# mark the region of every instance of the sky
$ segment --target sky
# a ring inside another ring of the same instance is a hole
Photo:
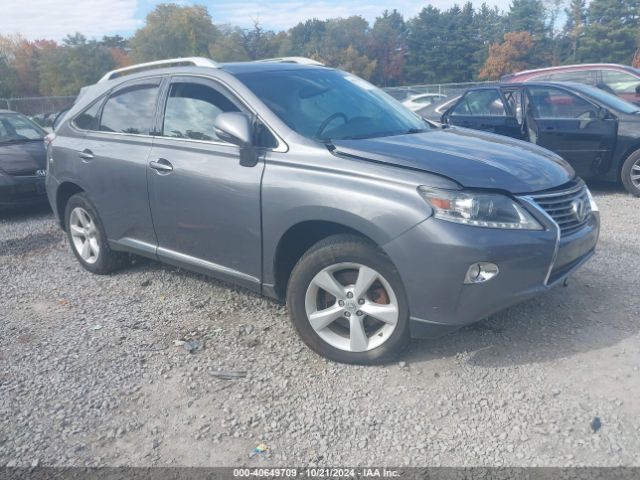
[[[58,40],[71,33],[79,32],[90,38],[100,38],[104,35],[118,34],[127,37],[143,24],[146,14],[163,0],[0,0],[0,35],[19,33],[31,40],[44,38]],[[322,19],[355,15],[361,15],[371,22],[386,9],[397,9],[407,18],[412,17],[429,4],[446,9],[455,3],[462,4],[465,0],[432,0],[428,1],[412,0],[353,0],[347,1],[331,0],[317,1],[281,0],[260,1],[254,0],[199,0],[195,2],[184,0],[174,0],[174,3],[189,5],[195,3],[207,6],[215,24],[230,24],[249,28],[256,19],[264,28],[278,30],[287,29],[302,21],[312,18]],[[506,9],[511,0],[485,0],[488,5]],[[480,5],[482,0],[473,0],[474,6]]]

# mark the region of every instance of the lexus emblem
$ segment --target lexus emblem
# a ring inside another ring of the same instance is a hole
[[[37,177],[38,176],[42,177],[46,176],[46,170],[44,169],[39,169],[38,171],[37,169],[35,173]]]
[[[588,214],[586,202],[582,199],[577,199],[572,201],[571,205],[572,211],[578,221],[581,222],[585,220]]]

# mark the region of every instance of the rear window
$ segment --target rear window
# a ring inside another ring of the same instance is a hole
[[[149,135],[151,131],[154,118],[158,88],[156,85],[136,85],[117,92],[110,97],[106,102],[103,108],[100,123],[99,130],[106,132],[113,132],[144,135]]]

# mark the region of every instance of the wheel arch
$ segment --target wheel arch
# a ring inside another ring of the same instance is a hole
[[[67,203],[72,196],[78,193],[84,192],[84,189],[75,183],[70,181],[65,181],[60,184],[56,191],[56,209],[58,213],[58,218],[59,224],[62,229],[66,229],[65,220],[65,211]]]
[[[274,281],[272,295],[281,301],[285,300],[288,281],[294,267],[301,257],[316,243],[331,236],[341,234],[351,234],[367,240],[377,247],[381,245],[369,234],[365,233],[359,229],[339,222],[324,220],[304,220],[291,225],[280,238],[273,254],[273,275]]]

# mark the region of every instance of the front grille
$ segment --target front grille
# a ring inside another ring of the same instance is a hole
[[[579,184],[561,191],[537,195],[532,195],[533,200],[557,223],[560,228],[562,236],[567,236],[579,230],[588,222],[591,215],[591,208],[586,186],[583,184]]]

